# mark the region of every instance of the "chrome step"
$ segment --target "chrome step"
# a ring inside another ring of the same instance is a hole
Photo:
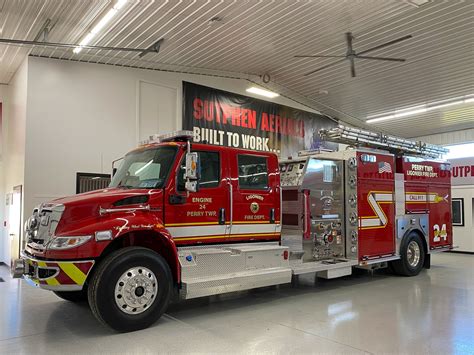
[[[292,270],[288,267],[273,268],[244,271],[238,273],[215,276],[213,277],[188,279],[184,282],[181,291],[181,297],[185,299],[189,299],[225,293],[251,289],[261,287],[287,283],[291,282]]]
[[[276,243],[260,243],[254,244],[220,245],[209,247],[184,247],[178,249],[178,256],[181,267],[182,287],[180,291],[181,297],[187,299],[224,293],[291,282],[292,271],[289,266],[288,253],[288,247],[281,246]]]
[[[290,266],[294,275],[299,275],[303,274],[310,273],[326,272],[316,276],[328,278],[332,278],[349,275],[352,273],[352,267],[358,264],[358,260],[340,259],[336,259],[334,260],[328,260],[309,262],[301,263],[295,262],[290,263]],[[337,272],[333,272],[327,273],[326,271],[331,270],[336,270],[339,269],[346,269],[341,271],[341,275],[339,276]],[[324,275],[329,276],[333,277],[325,277]]]

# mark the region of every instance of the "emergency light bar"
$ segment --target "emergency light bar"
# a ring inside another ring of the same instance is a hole
[[[145,140],[140,142],[140,145],[145,145],[155,143],[159,143],[177,141],[181,141],[185,142],[191,140],[193,137],[193,132],[188,130],[177,130],[179,131],[174,131],[169,133],[163,134],[157,134],[150,136],[149,137],[149,138]]]
[[[364,130],[358,128],[348,127],[340,124],[338,127],[326,130],[327,129],[320,130],[320,137],[324,140],[345,144],[385,149],[397,153],[403,152],[416,155],[434,158],[439,158],[444,154],[448,153],[448,149],[439,146],[418,141],[409,140],[402,138]]]

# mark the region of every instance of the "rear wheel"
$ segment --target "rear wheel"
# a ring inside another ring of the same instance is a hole
[[[171,272],[167,263],[160,255],[148,249],[139,247],[129,247],[112,253],[104,259],[93,274],[89,285],[88,296],[90,307],[98,320],[116,330],[121,332],[143,329],[154,323],[165,311],[169,303],[172,286],[172,279]]]
[[[422,241],[419,235],[415,232],[411,232],[403,241],[400,247],[400,253],[401,259],[396,261],[392,262],[392,267],[395,272],[400,275],[407,276],[414,276],[419,274],[423,267],[425,258],[425,252]]]
[[[85,286],[84,285],[84,289],[79,291],[53,291],[57,296],[65,300],[73,302],[83,302],[87,301],[87,291]]]

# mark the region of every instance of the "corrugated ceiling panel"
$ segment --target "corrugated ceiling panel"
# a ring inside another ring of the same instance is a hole
[[[122,52],[83,50],[78,56],[66,49],[34,48],[30,53],[39,56],[145,68],[213,73],[244,78],[254,74],[270,73],[273,81],[268,86],[278,88],[280,92],[304,102],[310,106],[354,123],[363,123],[367,116],[413,105],[474,93],[474,43],[471,38],[474,31],[474,1],[465,2],[433,0],[418,8],[403,0],[303,1],[180,0],[130,0],[104,32],[97,36],[93,45],[145,48],[161,38],[165,39],[159,54],[149,54],[140,60],[135,53]],[[0,3],[0,26],[3,30],[1,37],[32,40],[48,17],[55,24],[50,34],[50,41],[77,43],[114,2],[102,0],[44,0],[30,1],[13,0]],[[471,105],[461,109],[428,113],[399,121],[384,121],[374,127],[389,132],[410,137],[474,126]],[[408,59],[406,63],[393,63],[358,60],[356,64],[357,78],[350,78],[348,61],[309,76],[303,76],[309,71],[333,62],[333,59],[309,59],[293,58],[297,54],[344,54],[346,50],[344,34],[351,30],[355,36],[354,49],[360,51],[408,34],[414,35],[412,39],[372,53],[373,55],[401,57]],[[8,82],[30,49],[12,46],[0,45],[0,82]],[[221,21],[208,22],[216,15]]]

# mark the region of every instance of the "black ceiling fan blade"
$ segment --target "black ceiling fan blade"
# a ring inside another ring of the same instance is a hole
[[[371,48],[360,52],[359,51],[358,55],[364,54],[369,52],[383,48],[394,44],[411,38],[413,37],[412,35],[409,35],[402,37],[385,43]]]
[[[306,76],[307,76],[322,70],[333,66],[343,62],[347,59],[345,58],[340,60],[327,65],[321,67],[309,72],[303,75]]]
[[[296,55],[293,57],[298,58],[345,58],[345,56],[341,55]]]
[[[347,53],[350,54],[353,52],[352,43],[352,42],[354,38],[351,32],[347,32],[345,33],[346,37],[347,47]]]
[[[356,55],[356,58],[361,59],[377,60],[386,61],[401,62],[405,62],[406,60],[407,59],[397,58],[380,57],[364,56]]]
[[[354,57],[350,57],[350,63],[351,75],[352,77],[356,77],[355,64]]]

